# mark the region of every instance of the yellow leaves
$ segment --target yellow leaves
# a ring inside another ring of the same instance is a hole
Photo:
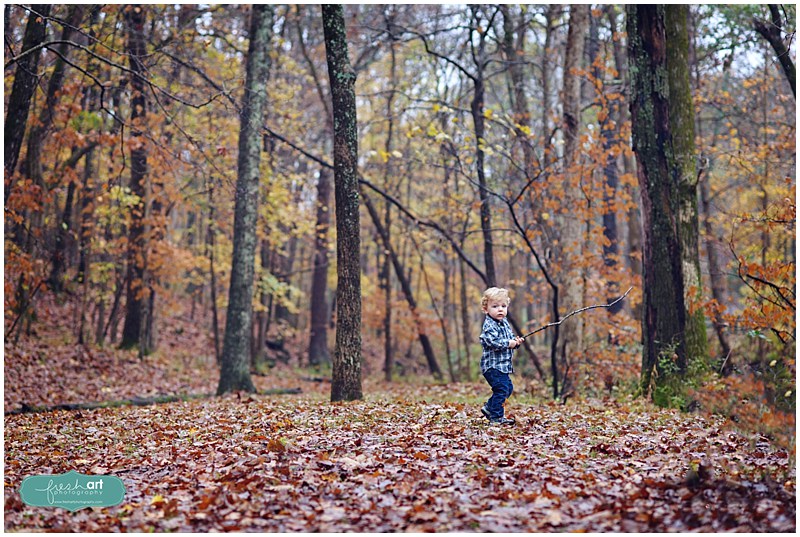
[[[484,152],[486,156],[490,156],[494,155],[494,151],[492,147],[487,144],[485,139],[480,137],[478,145],[479,150],[480,150]]]
[[[753,78],[747,78],[742,81],[742,87],[745,89],[749,89],[758,86],[761,82],[760,80]]]
[[[414,125],[411,129],[406,132],[407,139],[408,138],[412,138],[416,136],[421,133],[422,133],[422,129],[419,125]]]

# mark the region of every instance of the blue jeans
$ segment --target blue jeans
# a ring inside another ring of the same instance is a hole
[[[513,392],[513,385],[509,374],[500,371],[492,367],[483,374],[485,378],[491,387],[493,393],[485,405],[491,421],[504,417],[504,403]]]

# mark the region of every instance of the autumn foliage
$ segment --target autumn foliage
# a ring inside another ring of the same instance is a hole
[[[586,401],[568,405],[531,403],[525,398],[513,397],[507,409],[518,421],[517,428],[489,428],[477,410],[487,391],[480,383],[420,388],[370,383],[365,402],[331,405],[319,387],[284,372],[258,379],[260,389],[293,382],[303,386],[304,394],[274,397],[244,394],[151,406],[23,414],[5,417],[5,528],[14,531],[284,531],[793,531],[795,518],[793,457],[785,450],[774,450],[764,437],[743,435],[726,427],[722,418],[704,418],[654,408],[640,402]],[[24,506],[16,492],[25,475],[70,471],[121,476],[126,488],[125,501],[116,507],[75,511]],[[199,369],[195,358],[186,357],[186,364],[206,373],[179,382],[181,363],[149,364],[151,385],[162,391],[212,388],[215,384],[213,368]],[[104,375],[107,391],[97,395],[114,399],[130,388],[114,375],[123,371],[136,374],[135,354],[129,352],[94,361],[79,376]],[[91,398],[93,385],[68,393],[74,378],[58,391],[40,394],[40,402]],[[7,409],[17,400],[36,401],[34,393],[14,389],[6,398]],[[77,360],[68,357],[61,366],[67,375]]]
[[[231,279],[238,147],[251,9],[248,5],[85,5],[5,6],[4,103],[22,117],[12,93],[18,70],[38,58],[25,127],[12,134],[20,157],[4,177],[4,328],[6,530],[122,531],[225,530],[294,531],[790,531],[794,530],[796,364],[796,100],[773,47],[758,29],[771,21],[769,36],[793,37],[794,6],[691,6],[689,63],[695,118],[701,292],[687,309],[705,312],[710,356],[695,356],[669,403],[683,412],[652,409],[642,386],[642,232],[637,164],[631,147],[630,86],[623,8],[612,4],[574,9],[566,5],[347,5],[344,9],[350,60],[356,79],[360,237],[362,336],[364,402],[329,406],[330,356],[308,356],[312,310],[333,352],[336,317],[336,204],[331,200],[333,119],[320,9],[310,5],[276,5],[259,171],[250,373],[261,395],[208,398],[215,390]],[[492,265],[497,285],[511,289],[510,314],[523,333],[557,320],[579,306],[608,303],[633,287],[619,309],[596,309],[566,321],[565,332],[541,331],[515,359],[517,430],[488,430],[474,412],[485,393],[478,368],[479,300]],[[119,474],[132,492],[121,507],[73,514],[27,508],[14,493],[26,474],[71,470]],[[166,395],[188,400],[159,406],[8,415],[48,405],[126,401]],[[118,349],[134,301],[144,318],[133,350]],[[28,23],[45,25],[47,46],[25,47]],[[131,37],[143,39],[142,72],[131,67]],[[264,391],[300,387],[303,395],[269,398]],[[143,181],[133,178],[142,157],[147,156]],[[131,28],[131,9],[146,24]]]

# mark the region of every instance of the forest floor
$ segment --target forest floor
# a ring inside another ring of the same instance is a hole
[[[162,351],[141,361],[131,352],[74,345],[63,331],[41,329],[15,344],[6,340],[4,363],[4,521],[6,531],[124,531],[407,532],[447,531],[476,532],[676,532],[683,531],[794,532],[796,528],[796,455],[775,447],[764,438],[732,431],[721,420],[655,408],[643,401],[571,400],[565,406],[512,397],[506,411],[518,421],[514,428],[491,428],[478,412],[488,390],[482,383],[431,385],[388,384],[367,379],[364,401],[329,404],[330,385],[283,366],[254,379],[259,390],[301,388],[297,395],[234,394],[153,405],[11,414],[22,407],[140,398],[169,394],[213,394],[218,377],[206,340],[194,322],[172,325]],[[115,507],[68,510],[25,505],[18,492],[24,477],[70,472],[121,477],[126,490],[123,502]]]

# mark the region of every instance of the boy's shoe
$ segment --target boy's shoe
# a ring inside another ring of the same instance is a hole
[[[480,410],[484,417],[489,420],[491,421],[490,415],[485,405],[483,406],[482,406]]]
[[[494,420],[490,420],[490,425],[497,426],[514,426],[516,423],[514,419],[506,418],[507,417],[502,417]]]

